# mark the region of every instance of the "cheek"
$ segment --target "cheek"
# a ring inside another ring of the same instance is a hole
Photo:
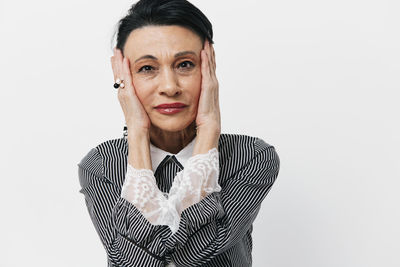
[[[187,90],[192,97],[192,99],[196,100],[197,101],[199,97],[201,89],[201,74],[202,73],[198,72],[197,73],[189,77],[185,77],[181,82],[182,82],[182,86]]]
[[[136,79],[134,76],[132,79],[136,94],[139,100],[142,104],[147,112],[151,110],[152,104],[151,99],[152,85],[148,81],[144,81],[140,79]]]

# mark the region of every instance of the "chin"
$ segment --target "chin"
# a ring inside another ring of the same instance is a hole
[[[173,125],[175,126],[164,126],[164,127],[162,126],[158,128],[160,129],[167,132],[179,132],[185,129],[185,127],[181,127],[177,125]]]
[[[174,119],[170,120],[158,121],[159,120],[152,122],[152,127],[153,127],[160,130],[168,132],[179,132],[185,129],[193,123],[194,123],[194,120],[188,120],[183,121],[182,118],[177,118],[176,120]]]

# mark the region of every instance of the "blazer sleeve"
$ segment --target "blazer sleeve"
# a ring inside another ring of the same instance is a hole
[[[116,185],[103,175],[103,164],[101,156],[99,152],[96,148],[92,148],[78,164],[79,183],[82,188],[78,191],[84,195],[86,206],[93,224],[107,253],[109,262],[117,266],[164,266],[164,259],[165,247],[163,243],[170,234],[170,230],[165,225],[152,225],[139,211],[135,206],[120,196],[120,191]]]
[[[219,254],[224,252],[240,241],[251,226],[257,215],[263,200],[269,192],[279,173],[280,160],[274,147],[266,144],[262,139],[257,138],[254,144],[254,151],[259,148],[248,162],[222,183],[222,190],[211,194],[199,202],[189,207],[182,212],[180,224],[178,232],[169,239],[166,244],[168,250],[172,250],[171,258],[177,266],[199,266],[206,263]]]

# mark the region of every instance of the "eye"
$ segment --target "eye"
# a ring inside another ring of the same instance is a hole
[[[151,70],[153,67],[149,65],[145,65],[141,67],[138,71],[138,73],[141,72],[147,72],[151,71]]]
[[[190,61],[183,61],[185,62],[181,62],[178,66],[181,66],[185,69],[190,69],[194,67],[195,66],[194,63],[193,63]]]

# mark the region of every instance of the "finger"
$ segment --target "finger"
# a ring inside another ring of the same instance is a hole
[[[208,56],[206,50],[202,50],[201,53],[201,60],[202,58],[201,68],[203,84],[208,83],[209,83],[210,78],[210,74]]]
[[[117,72],[115,60],[115,56],[112,56],[110,59],[113,73],[114,83],[116,80],[117,76]]]
[[[122,77],[122,62],[123,58],[122,57],[121,52],[117,47],[116,50],[115,58],[116,74],[118,75],[115,77],[122,80],[126,77]]]
[[[116,49],[114,46],[113,51],[113,56],[110,57],[110,60],[112,68],[113,73],[114,81],[115,82],[117,75],[117,69],[115,61],[116,61]]]
[[[114,56],[112,58],[112,66],[114,74],[114,82],[117,82],[117,79],[123,79],[123,77],[121,77],[121,66],[119,54],[119,49],[115,48],[114,47],[114,52],[115,52]]]
[[[214,47],[211,43],[212,57],[212,58],[214,69],[214,73],[216,69],[216,63],[215,52]]]
[[[125,87],[126,88],[131,91],[134,95],[136,93],[134,88],[131,74],[130,67],[129,59],[125,57],[124,56],[122,67],[122,76],[124,77],[124,81]]]
[[[207,39],[207,49],[208,61],[209,61],[208,64],[210,71],[210,75],[213,76],[215,72],[214,71],[213,67],[214,65],[212,59],[212,53],[210,45],[210,43]]]

